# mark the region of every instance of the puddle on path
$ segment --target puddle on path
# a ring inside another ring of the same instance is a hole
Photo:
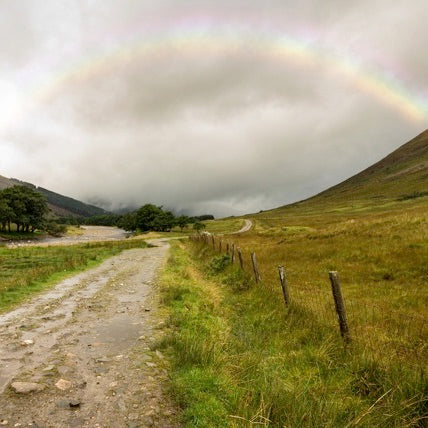
[[[93,347],[94,343],[97,344],[97,349],[107,355],[120,353],[125,351],[137,343],[139,337],[143,334],[141,323],[137,322],[136,319],[124,314],[120,314],[109,319],[105,324],[95,325],[90,334],[81,338],[79,342],[89,347]]]

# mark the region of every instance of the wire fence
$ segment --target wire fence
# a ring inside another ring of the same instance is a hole
[[[192,240],[210,246],[214,251],[229,254],[232,262],[238,266],[249,275],[253,276],[256,284],[275,292],[281,292],[286,307],[299,307],[304,309],[316,323],[320,323],[338,331],[342,336],[346,344],[350,343],[357,346],[369,355],[374,355],[378,359],[404,361],[406,366],[414,368],[424,376],[428,362],[428,319],[422,315],[415,316],[392,309],[379,308],[366,302],[342,294],[342,289],[337,272],[329,272],[330,282],[330,287],[326,286],[328,276],[309,283],[300,283],[293,277],[293,283],[289,285],[286,269],[282,266],[278,266],[277,280],[274,284],[272,272],[266,275],[270,281],[264,281],[265,272],[259,264],[256,253],[247,251],[240,248],[234,243],[225,242],[211,234],[204,233],[190,237]]]

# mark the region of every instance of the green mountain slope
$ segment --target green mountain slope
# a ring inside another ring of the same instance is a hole
[[[343,197],[350,197],[358,199],[386,199],[397,198],[420,194],[428,191],[428,129],[381,160],[370,167],[345,181],[317,195],[313,199],[321,198],[325,199]]]
[[[381,160],[363,171],[340,183],[308,199],[261,213],[262,217],[282,215],[283,213],[304,214],[320,214],[328,212],[335,212],[340,213],[364,211],[374,209],[399,209],[405,201],[413,201],[418,205],[427,204],[428,194],[428,129]]]
[[[31,188],[46,196],[50,209],[56,214],[62,216],[80,216],[87,217],[106,214],[106,211],[100,208],[54,192],[44,188],[35,186],[35,185],[15,179],[9,179],[0,175],[0,190],[15,185],[23,185]]]

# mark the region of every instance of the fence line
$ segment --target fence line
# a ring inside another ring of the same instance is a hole
[[[321,289],[312,288],[301,285],[290,288],[284,266],[278,266],[279,284],[287,309],[294,303],[301,307],[307,308],[316,316],[321,315],[323,321],[336,324],[346,345],[352,340],[357,342],[372,352],[381,355],[395,355],[408,359],[409,350],[411,350],[412,360],[415,366],[423,370],[423,364],[427,351],[426,340],[428,332],[428,320],[422,316],[414,316],[393,310],[379,313],[366,305],[358,305],[351,300],[345,304],[337,272],[333,271],[327,273],[331,286],[331,293],[328,298],[326,293],[320,294]],[[222,247],[221,240],[217,248],[219,252],[225,251],[230,255],[232,265],[238,257],[239,268],[245,272],[247,266],[244,262],[243,250],[233,242]],[[256,285],[261,284],[261,277],[255,252],[250,252],[254,278]],[[216,249],[214,235],[205,234],[192,236],[190,239],[210,245],[210,237],[215,251]],[[406,347],[402,342],[403,338],[408,342]]]

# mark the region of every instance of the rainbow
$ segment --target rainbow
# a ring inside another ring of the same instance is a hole
[[[189,25],[189,27],[180,27],[164,31],[155,31],[149,35],[127,38],[120,44],[115,44],[48,76],[27,88],[24,98],[28,101],[11,115],[2,128],[9,128],[20,118],[24,117],[35,106],[46,103],[60,95],[62,90],[70,84],[83,83],[100,76],[119,65],[130,64],[137,58],[165,55],[172,50],[188,55],[236,54],[241,50],[274,62],[292,63],[304,67],[319,65],[343,79],[363,93],[367,94],[397,112],[407,120],[420,123],[428,119],[428,99],[408,90],[403,83],[391,77],[387,70],[369,69],[359,59],[329,51],[310,41],[294,38],[275,31],[259,31],[241,26],[236,27],[220,25],[206,26]]]

